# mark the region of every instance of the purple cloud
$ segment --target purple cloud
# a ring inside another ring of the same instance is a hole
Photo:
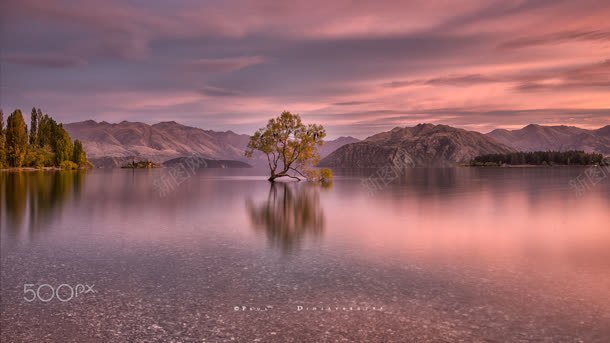
[[[79,67],[87,65],[87,61],[79,57],[62,55],[46,54],[11,54],[2,57],[1,61],[6,63],[17,64],[36,67],[57,68],[66,68]]]
[[[2,101],[4,108],[42,107],[63,121],[124,119],[132,121],[177,120],[190,125],[247,132],[264,124],[267,118],[285,109],[301,113],[306,119],[321,121],[329,127],[329,134],[366,136],[391,125],[412,125],[426,120],[479,129],[535,122],[562,122],[589,127],[608,121],[607,90],[610,84],[608,64],[610,31],[610,3],[585,0],[575,3],[546,0],[521,2],[471,0],[457,3],[386,1],[381,2],[327,1],[203,1],[164,2],[82,1],[5,0],[0,15],[5,29],[2,34]]]

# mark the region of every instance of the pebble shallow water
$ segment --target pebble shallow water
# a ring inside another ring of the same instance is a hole
[[[604,189],[576,202],[561,192],[560,181],[548,177],[535,183],[551,198],[539,199],[529,193],[529,185],[510,177],[498,178],[492,194],[490,176],[473,175],[456,175],[453,189],[444,183],[406,197],[392,192],[372,203],[350,178],[340,179],[327,193],[295,190],[269,202],[269,185],[250,180],[228,184],[221,179],[195,179],[172,198],[152,198],[146,177],[133,179],[130,174],[89,174],[77,193],[54,202],[56,207],[46,217],[16,222],[16,212],[2,218],[0,250],[1,342],[501,342],[606,342],[610,340],[610,256],[607,248],[610,238],[602,229],[610,216],[600,210],[610,203]],[[95,293],[83,294],[69,301],[24,301],[24,285],[94,284]],[[565,216],[538,230],[532,223],[562,214],[562,206],[577,208],[588,222]],[[473,227],[463,231],[464,210],[439,211],[458,204],[470,208]],[[286,232],[287,218],[308,228]],[[495,222],[507,201],[510,205],[505,221]],[[536,217],[529,212],[532,205],[544,213]],[[473,204],[489,204],[477,211]],[[574,226],[580,230],[562,232]],[[491,236],[487,227],[497,231]],[[111,175],[114,183],[105,182]]]

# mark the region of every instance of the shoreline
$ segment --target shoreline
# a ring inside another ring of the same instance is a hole
[[[596,164],[578,165],[574,164],[574,165],[559,164],[553,165],[535,165],[531,164],[519,165],[472,165],[469,164],[465,165],[460,165],[463,167],[470,167],[493,168],[542,168],[565,167],[583,167],[600,166]]]
[[[92,169],[93,168],[89,168],[67,169],[63,169],[59,167],[44,167],[40,168],[30,167],[12,167],[10,168],[0,168],[0,172],[24,172],[45,171],[76,171]]]
[[[569,165],[565,164],[545,165],[528,164],[510,165],[506,164],[500,165],[480,165],[464,164],[460,164],[455,167],[462,167],[485,168],[545,168],[568,167],[589,167],[596,166],[603,167],[606,165],[592,164],[573,164]]]
[[[451,166],[425,167],[413,167],[416,168],[464,168],[462,167],[471,168],[543,168],[566,167],[590,167],[595,166],[604,167],[604,165],[598,165],[594,164],[588,165],[499,165],[476,165],[462,164],[460,165]],[[96,169],[162,169],[168,167],[162,166],[157,167],[136,168],[124,167],[102,168],[89,168],[67,169],[63,169],[59,167],[45,167],[41,168],[27,167],[0,168],[0,172],[32,172],[41,171],[45,172],[50,171],[78,171]],[[340,169],[377,169],[372,167],[370,168],[337,168]],[[233,170],[237,168],[229,168]]]

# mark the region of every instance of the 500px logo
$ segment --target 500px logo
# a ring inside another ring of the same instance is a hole
[[[23,290],[24,294],[24,300],[28,302],[32,302],[38,299],[43,302],[49,302],[55,298],[62,302],[66,302],[81,295],[91,293],[95,293],[97,292],[93,289],[94,285],[82,284],[78,284],[73,287],[68,284],[61,284],[55,288],[51,285],[47,284],[42,284],[35,288],[36,284],[24,284]]]

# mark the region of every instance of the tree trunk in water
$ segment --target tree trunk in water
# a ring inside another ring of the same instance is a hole
[[[279,177],[283,176],[282,173],[276,174],[276,173],[272,171],[271,174],[271,175],[268,180],[268,181],[273,182],[274,182],[275,179]]]
[[[267,181],[274,182],[276,178],[283,177],[288,177],[301,181],[301,179],[295,176],[288,175],[286,171],[283,171],[277,174],[272,172],[271,176],[267,179],[269,180]]]

